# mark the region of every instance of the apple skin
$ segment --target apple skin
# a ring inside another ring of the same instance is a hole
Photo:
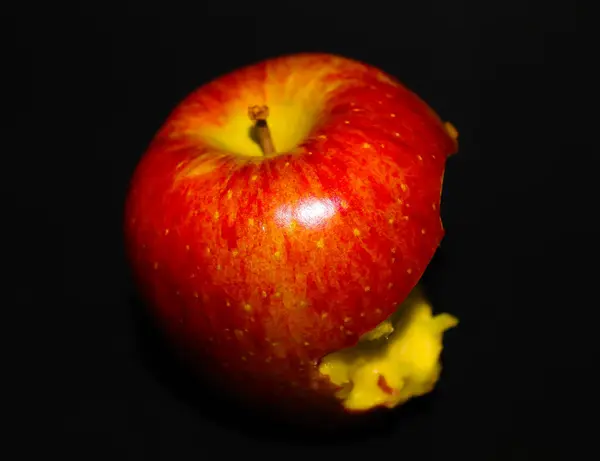
[[[295,412],[321,413],[343,411],[333,395],[335,388],[317,369],[318,362],[326,354],[355,344],[360,336],[390,316],[418,282],[444,236],[439,210],[445,162],[457,149],[456,136],[423,101],[394,78],[369,65],[333,55],[308,53],[277,58],[237,70],[199,88],[176,107],[135,169],[126,203],[125,228],[127,251],[140,291],[168,336],[215,383],[247,401]],[[256,104],[270,105],[269,121],[276,144],[287,151],[266,158],[244,144],[251,123],[247,118],[247,107]]]

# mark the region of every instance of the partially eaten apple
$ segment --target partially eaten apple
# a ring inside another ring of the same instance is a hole
[[[446,159],[457,150],[457,132],[451,124],[442,122],[429,106],[391,76],[367,64],[337,56],[309,53],[272,59],[239,70],[208,83],[187,97],[169,117],[135,170],[127,200],[125,226],[128,254],[142,295],[172,341],[189,354],[193,365],[224,389],[247,400],[294,414],[354,413],[395,406],[431,390],[439,376],[443,332],[458,321],[448,314],[435,315],[417,285],[444,235],[439,210]]]

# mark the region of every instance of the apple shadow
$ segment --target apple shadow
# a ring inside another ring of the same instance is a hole
[[[337,429],[326,429],[294,424],[277,418],[272,415],[244,407],[205,382],[187,366],[173,349],[148,312],[139,296],[132,294],[130,300],[134,336],[138,358],[144,370],[174,397],[190,407],[202,420],[209,420],[229,430],[271,443],[282,443],[299,446],[348,445],[358,444],[373,437],[384,438],[391,434],[400,432],[408,434],[414,421],[431,414],[437,394],[435,390],[427,395],[410,401],[397,409],[373,413],[350,426]]]

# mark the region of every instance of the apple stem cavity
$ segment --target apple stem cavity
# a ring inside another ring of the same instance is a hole
[[[248,114],[250,119],[255,122],[254,131],[253,136],[262,149],[264,155],[267,156],[272,155],[276,153],[275,147],[272,139],[270,130],[266,120],[269,114],[269,108],[265,105],[261,106],[255,105],[248,108]]]

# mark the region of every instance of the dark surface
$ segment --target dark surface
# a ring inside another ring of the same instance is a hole
[[[491,2],[485,9],[476,2],[444,2],[390,18],[391,13],[372,20],[289,16],[260,33],[254,18],[214,18],[184,10],[170,19],[164,11],[154,15],[105,19],[79,16],[23,16],[4,29],[10,49],[7,75],[15,80],[4,91],[18,128],[10,133],[17,140],[2,170],[6,178],[8,209],[5,269],[10,273],[4,325],[9,342],[6,378],[17,387],[6,396],[16,411],[10,421],[21,454],[30,449],[63,459],[195,459],[218,459],[229,456],[287,457],[293,453],[303,456],[392,456],[396,459],[535,459],[550,454],[556,459],[578,459],[591,442],[594,326],[591,292],[597,271],[592,262],[597,258],[593,156],[599,148],[588,139],[595,129],[591,116],[591,46],[573,2],[538,7],[526,2]],[[330,51],[365,60],[400,78],[460,130],[460,153],[448,162],[442,212],[448,234],[425,279],[436,309],[458,315],[462,324],[447,335],[443,377],[435,393],[412,403],[372,429],[329,442],[278,426],[270,427],[204,393],[171,358],[134,300],[121,241],[122,207],[130,175],[154,133],[176,103],[197,86],[225,72],[266,57],[296,51]]]

